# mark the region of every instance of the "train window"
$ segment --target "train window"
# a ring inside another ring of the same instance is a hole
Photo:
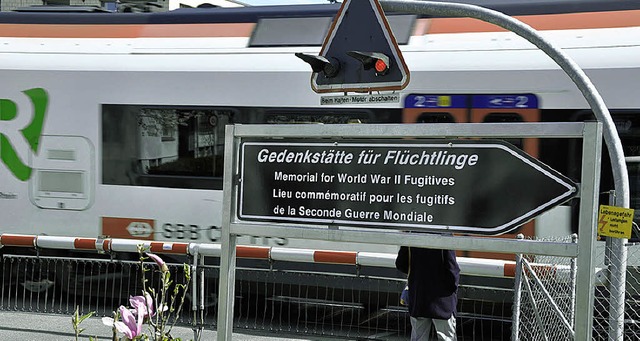
[[[488,123],[508,123],[523,122],[522,118],[519,114],[515,113],[490,113],[485,116],[483,122]],[[523,139],[502,139],[505,141],[512,144],[517,147],[521,149],[523,148]]]
[[[254,31],[249,43],[249,47],[298,46],[321,46],[325,36],[332,21],[332,17],[306,17],[304,18],[264,18],[259,20]]]
[[[147,186],[158,187],[197,189],[222,189],[223,182],[225,126],[234,123],[247,124],[266,123],[270,124],[301,123],[339,124],[358,123],[398,123],[401,116],[401,110],[397,109],[331,109],[239,107],[228,108],[220,107],[180,107],[108,104],[102,106],[102,183],[109,185]]]
[[[104,105],[102,123],[102,154],[103,184],[205,189],[222,189],[224,139],[224,125],[234,122],[235,110],[226,108],[176,108],[121,105]]]
[[[413,31],[417,17],[416,15],[407,15],[409,14],[395,15],[391,14],[386,16],[387,19],[392,32],[396,40],[399,45],[404,45],[408,44],[408,43]]]
[[[630,207],[634,209],[634,222],[640,222],[640,195],[639,197],[640,189],[640,159],[639,155],[634,157],[626,157],[627,163],[627,168],[629,176],[629,182],[631,195],[630,202]],[[640,230],[639,232],[636,226],[632,232],[632,238],[634,242],[640,241]]]
[[[415,123],[455,123],[455,119],[450,113],[446,112],[426,112],[420,114],[417,119]]]
[[[625,113],[627,114],[617,114],[613,115],[613,120],[622,143],[625,156],[627,157],[634,156],[640,156],[640,118],[638,114]]]
[[[634,219],[635,223],[640,222],[640,118],[638,113],[613,114],[613,120],[621,140],[629,177],[630,193],[630,207],[635,210]],[[635,226],[630,241],[635,242],[640,241],[640,232]]]
[[[253,33],[249,43],[249,47],[304,46],[321,46],[333,20],[333,16],[327,16],[325,17],[283,18],[264,18],[259,20]],[[417,15],[400,14],[398,15],[387,15],[386,18],[397,43],[401,45],[407,45],[410,38],[417,19]]]

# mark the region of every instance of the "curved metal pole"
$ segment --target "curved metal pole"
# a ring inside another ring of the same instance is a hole
[[[611,159],[614,181],[614,186],[617,194],[615,205],[621,207],[629,207],[629,183],[622,145],[607,107],[593,84],[581,68],[563,52],[541,37],[534,29],[518,20],[499,12],[478,6],[458,3],[446,3],[429,1],[393,0],[381,0],[380,3],[385,11],[402,12],[451,17],[470,17],[494,24],[513,32],[535,45],[557,63],[573,81],[582,93],[593,111],[597,120],[603,123],[604,132],[603,137],[608,148]]]
[[[532,43],[554,60],[578,87],[589,104],[597,120],[603,123],[603,138],[608,149],[611,160],[615,191],[616,195],[614,205],[627,208],[630,204],[629,184],[627,169],[621,142],[610,114],[602,98],[591,81],[580,67],[564,53],[543,38],[531,27],[515,19],[500,12],[473,5],[454,3],[447,3],[427,1],[405,1],[383,0],[379,2],[385,11],[405,12],[450,17],[470,17],[494,24],[515,33]],[[611,305],[610,310],[610,340],[619,340],[623,338],[624,301],[627,257],[625,244],[627,239],[614,238],[610,243],[611,251],[618,256],[616,264],[612,264],[610,278]],[[588,266],[592,267],[593,255],[591,259]],[[592,246],[585,248],[591,250]]]

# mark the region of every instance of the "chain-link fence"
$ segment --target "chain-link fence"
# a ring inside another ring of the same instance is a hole
[[[622,324],[624,340],[640,340],[640,243],[630,243],[625,245],[626,251],[626,263],[616,258],[621,256],[614,253],[607,253],[605,248],[600,248],[597,257],[603,265],[602,277],[602,283],[595,288],[594,319],[594,340],[609,340],[616,323],[617,324]],[[612,299],[612,285],[616,285],[617,281],[613,280],[612,275],[616,273],[614,267],[621,263],[626,265],[626,280],[624,286],[624,309],[623,316],[614,316],[616,310],[610,308],[616,304]]]
[[[574,340],[576,271],[575,259],[559,257],[523,255],[520,260],[516,280],[516,305],[513,317],[518,319],[513,332],[513,338],[520,340]],[[626,254],[620,255],[607,250],[607,243],[603,241],[596,241],[593,318],[593,340],[617,340],[622,333],[622,340],[640,340],[640,271],[640,243],[625,244]],[[612,299],[612,289],[624,290],[624,316],[613,316],[615,303]],[[613,287],[619,280],[612,280],[617,272],[614,268],[620,264],[626,264],[626,279],[624,288]],[[570,237],[545,238],[552,241],[571,242]],[[623,262],[619,257],[626,257]],[[622,328],[621,333],[615,328]]]
[[[517,321],[516,326],[513,330],[512,339],[519,340],[574,340],[574,323],[576,267],[575,259],[563,257],[522,255],[517,258],[517,265],[515,287],[516,298],[515,302],[514,317]],[[561,242],[573,242],[568,238],[547,238],[543,240]]]

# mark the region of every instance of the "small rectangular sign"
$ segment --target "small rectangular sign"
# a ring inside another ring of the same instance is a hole
[[[405,98],[404,105],[405,108],[468,108],[468,96],[464,95],[443,95],[421,94],[410,94]]]
[[[472,107],[478,109],[538,109],[538,100],[536,95],[532,94],[521,94],[505,95],[502,94],[498,95],[476,95],[472,96]]]
[[[598,225],[598,234],[601,236],[605,236],[619,238],[630,238],[631,234],[634,214],[634,210],[626,208],[602,205],[601,205],[599,210]]]
[[[106,237],[113,238],[137,239],[150,240],[155,240],[155,220],[151,219],[113,217],[101,217],[102,235]]]
[[[396,93],[390,93],[388,94],[380,94],[358,95],[334,96],[322,96],[320,105],[337,105],[360,104],[365,104],[388,103],[400,103],[400,95]]]

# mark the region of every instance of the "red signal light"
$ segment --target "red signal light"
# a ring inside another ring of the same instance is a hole
[[[346,53],[347,55],[356,59],[361,62],[364,70],[369,70],[373,68],[375,71],[376,76],[383,76],[387,74],[390,68],[390,60],[388,56],[382,53],[378,52],[347,51]]]
[[[380,59],[377,59],[375,63],[375,71],[378,73],[383,73],[388,70],[388,66],[386,62],[384,60]]]

